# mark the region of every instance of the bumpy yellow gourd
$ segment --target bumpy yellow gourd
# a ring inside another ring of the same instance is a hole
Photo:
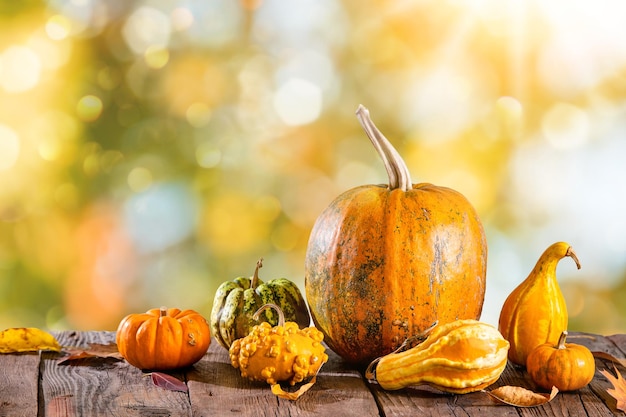
[[[510,343],[509,358],[512,362],[522,366],[526,365],[528,355],[538,346],[545,343],[557,344],[561,333],[568,328],[568,313],[566,303],[559,286],[556,276],[557,263],[564,257],[571,257],[580,270],[580,264],[576,255],[568,243],[562,242],[557,242],[548,247],[543,253],[529,275],[518,287],[514,289],[504,302],[499,319],[499,329],[502,334]]]
[[[296,322],[285,322],[283,313],[276,305],[266,304],[257,311],[256,316],[266,308],[273,308],[279,313],[279,324],[273,328],[269,323],[265,322],[253,327],[249,335],[243,338],[235,340],[230,347],[229,354],[232,365],[240,370],[241,376],[253,380],[264,381],[271,385],[283,382],[294,385],[316,375],[323,364],[329,359],[322,342],[323,334],[313,326],[301,330]]]
[[[475,320],[467,319],[444,324],[436,327],[421,344],[399,353],[391,353],[372,362],[366,371],[366,377],[371,380],[376,380],[383,389],[395,390],[414,385],[430,385],[442,391],[460,394],[481,390],[496,382],[506,367],[509,344],[494,326]]]

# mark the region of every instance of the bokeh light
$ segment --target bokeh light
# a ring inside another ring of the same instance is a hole
[[[4,50],[0,56],[0,85],[6,92],[13,93],[20,93],[34,88],[40,80],[42,63],[40,59],[33,50],[25,46],[13,45]]]
[[[19,156],[20,148],[20,142],[17,133],[9,127],[0,124],[0,171],[8,170],[14,166]]]
[[[43,326],[60,329],[113,329],[124,314],[163,305],[194,308],[208,315],[219,283],[253,272],[257,259],[265,258],[261,278],[288,277],[304,288],[304,255],[310,230],[319,213],[339,194],[358,185],[386,183],[386,171],[353,114],[360,103],[368,107],[374,120],[405,158],[414,182],[429,182],[454,188],[468,197],[482,218],[489,244],[488,284],[483,320],[496,324],[504,298],[529,273],[542,251],[555,241],[569,241],[581,259],[581,271],[565,259],[556,271],[570,309],[570,330],[610,333],[626,332],[626,196],[624,192],[626,136],[626,3],[614,0],[549,2],[510,0],[363,2],[348,0],[211,0],[108,2],[101,0],[40,0],[0,9],[0,210],[0,327]]]
[[[76,111],[79,118],[85,122],[89,122],[97,120],[100,116],[102,112],[103,108],[103,104],[100,98],[96,96],[92,95],[86,95],[80,99],[77,105]]]

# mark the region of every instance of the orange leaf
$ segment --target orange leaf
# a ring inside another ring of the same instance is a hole
[[[609,371],[605,370],[600,371],[602,375],[606,377],[612,385],[613,385],[614,389],[607,389],[607,391],[611,396],[617,400],[617,409],[626,412],[626,382],[615,366],[614,367],[617,377],[614,377]]]
[[[533,407],[547,403],[553,399],[559,391],[556,387],[553,387],[550,394],[536,393],[530,390],[521,387],[511,386],[503,386],[490,391],[484,391],[497,401],[510,405],[518,407]]]
[[[296,385],[292,388],[298,388],[295,391],[286,389],[278,383],[271,385],[271,389],[272,393],[281,398],[286,399],[293,401],[297,400],[301,396],[306,392],[315,384],[316,380],[316,375],[309,380]]]
[[[115,343],[105,344],[91,343],[88,348],[65,348],[64,351],[67,355],[61,358],[60,359],[59,364],[82,359],[97,358],[109,358],[117,360],[122,360],[122,358]]]

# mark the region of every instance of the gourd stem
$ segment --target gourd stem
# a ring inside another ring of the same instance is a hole
[[[382,358],[383,357],[379,357],[370,362],[365,371],[364,375],[367,380],[372,381],[376,380],[376,367],[378,363]]]
[[[285,322],[285,317],[283,312],[281,308],[275,304],[271,303],[267,303],[262,306],[254,313],[253,318],[254,320],[258,320],[261,313],[268,309],[275,309],[278,315],[278,322],[277,326],[284,326]]]
[[[259,278],[258,274],[259,270],[262,266],[262,264],[263,258],[260,258],[257,262],[256,266],[252,279],[251,284],[250,284],[252,289],[255,289],[258,285]]]
[[[159,310],[160,316],[160,317],[164,317],[167,316],[167,308],[165,306],[161,306],[163,307],[160,307],[160,312]]]
[[[391,353],[398,353],[416,346],[425,341],[433,330],[438,324],[438,320],[436,320],[430,327],[419,333],[404,340],[404,342],[394,351]]]
[[[398,189],[405,191],[412,189],[412,182],[408,168],[400,155],[389,141],[374,124],[369,116],[369,112],[363,105],[359,105],[356,112],[357,117],[371,142],[382,159],[386,169],[389,179],[389,186],[391,190]]]
[[[557,345],[557,349],[564,349],[566,348],[565,344],[568,333],[567,331],[563,331],[560,336]]]
[[[416,335],[412,336],[408,338],[395,350],[390,354],[395,354],[414,347],[426,340],[428,336],[437,325],[438,321],[437,319],[430,327]],[[369,380],[376,380],[376,367],[378,363],[383,357],[379,357],[370,362],[365,371],[365,378]],[[416,342],[416,344],[412,343]]]
[[[581,265],[577,256],[574,251],[571,247],[568,247],[565,256],[571,257],[574,261],[577,267],[577,269],[581,269]]]

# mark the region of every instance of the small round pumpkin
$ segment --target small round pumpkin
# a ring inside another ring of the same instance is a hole
[[[557,345],[550,343],[541,344],[530,353],[527,359],[526,368],[531,378],[538,386],[550,390],[554,385],[561,391],[573,391],[584,387],[591,382],[595,373],[595,360],[593,355],[587,347],[571,343],[566,343],[567,331],[563,331],[560,336]]]
[[[461,319],[479,319],[482,310],[486,285],[487,243],[482,224],[475,209],[462,194],[452,189],[426,183],[412,184],[408,168],[398,153],[372,122],[366,109],[361,105],[356,114],[385,165],[389,179],[389,185],[363,185],[347,191],[336,198],[318,217],[310,234],[305,261],[305,289],[311,315],[316,327],[323,332],[327,345],[347,362],[364,365],[397,349],[406,339],[423,332],[435,322],[442,324]]]
[[[200,360],[209,348],[211,337],[209,323],[204,317],[195,311],[161,307],[139,314],[129,314],[120,322],[116,334],[116,341],[120,354],[127,362],[141,369],[154,370],[168,370],[187,367]]]

